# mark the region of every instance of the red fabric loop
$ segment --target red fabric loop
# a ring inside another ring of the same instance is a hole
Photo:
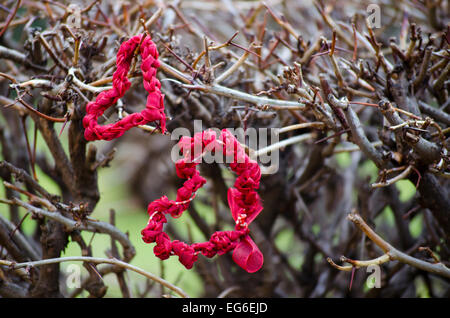
[[[249,273],[255,272],[261,268],[263,263],[263,255],[249,235],[248,226],[262,210],[260,198],[256,191],[259,187],[261,173],[258,164],[249,158],[240,144],[228,130],[223,129],[219,140],[214,131],[210,130],[195,134],[193,138],[183,136],[178,145],[185,157],[176,163],[177,175],[181,178],[187,179],[177,193],[176,201],[170,200],[164,196],[148,205],[149,221],[146,228],[141,233],[145,243],[156,243],[154,250],[155,255],[163,260],[172,255],[177,255],[180,261],[186,268],[191,269],[199,253],[210,258],[217,254],[221,255],[233,250],[233,260],[241,267]],[[179,217],[187,209],[197,190],[204,185],[206,181],[195,167],[200,163],[198,155],[208,151],[219,151],[228,156],[232,156],[233,160],[229,167],[238,175],[233,188],[228,189],[228,200],[231,212],[236,224],[234,231],[227,231],[215,232],[207,242],[197,243],[190,245],[176,240],[171,242],[169,237],[163,231],[163,224],[167,222],[165,214],[169,214],[173,217]]]
[[[143,35],[137,35],[122,44],[117,54],[117,69],[113,75],[112,88],[99,94],[94,102],[89,102],[86,107],[86,114],[83,120],[83,125],[85,129],[85,139],[90,141],[102,139],[109,140],[122,136],[126,130],[139,125],[158,120],[160,123],[160,129],[164,133],[166,129],[165,125],[166,119],[164,112],[164,97],[160,90],[161,85],[156,76],[157,69],[160,65],[158,58],[158,52],[155,44],[148,35],[142,39]],[[128,78],[128,74],[134,54],[140,43],[139,51],[142,58],[141,67],[144,87],[148,94],[146,108],[139,113],[133,113],[114,123],[103,125],[98,125],[98,119],[104,112],[108,108],[116,103],[118,99],[124,96],[125,92],[129,89],[131,84]]]

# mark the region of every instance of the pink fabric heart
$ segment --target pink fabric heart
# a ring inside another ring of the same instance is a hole
[[[113,75],[113,86],[112,88],[97,95],[95,101],[89,102],[86,106],[86,114],[83,119],[83,123],[85,139],[89,141],[102,139],[109,140],[120,137],[129,129],[136,126],[145,124],[149,122],[158,120],[160,124],[160,129],[163,134],[166,130],[166,119],[164,111],[164,95],[160,92],[161,85],[156,76],[157,69],[160,65],[156,46],[149,36],[145,36],[141,34],[133,37],[127,41],[123,42],[120,47],[116,58],[117,69]],[[140,48],[140,53],[142,57],[141,69],[143,78],[144,87],[148,94],[146,108],[139,113],[134,113],[127,116],[114,123],[103,125],[98,124],[98,119],[105,111],[116,103],[125,93],[130,88],[131,84],[128,78],[128,73],[137,48]]]

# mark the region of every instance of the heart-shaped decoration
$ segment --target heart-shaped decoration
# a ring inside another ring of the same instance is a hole
[[[83,125],[85,129],[85,139],[90,141],[99,139],[110,140],[122,136],[126,130],[139,125],[143,125],[149,122],[159,120],[161,132],[165,133],[164,97],[160,90],[161,85],[156,76],[157,69],[160,65],[158,58],[158,52],[155,43],[151,40],[150,36],[141,34],[133,37],[127,41],[122,43],[118,52],[116,61],[117,69],[113,75],[112,88],[102,92],[97,96],[95,102],[89,102],[86,107],[86,114],[83,120]],[[103,125],[98,125],[98,119],[105,111],[108,108],[115,104],[119,98],[121,98],[130,87],[131,83],[128,79],[128,74],[132,61],[138,48],[142,59],[141,67],[144,87],[148,94],[146,108],[139,113],[134,113],[129,115],[114,123]]]
[[[150,217],[146,228],[141,232],[143,239],[146,243],[156,243],[154,250],[155,255],[163,260],[168,258],[172,255],[177,255],[181,263],[188,269],[192,268],[200,253],[210,258],[217,254],[221,255],[234,249],[233,260],[241,267],[249,273],[257,272],[263,265],[263,255],[249,235],[248,226],[262,210],[261,200],[256,191],[259,187],[261,172],[257,162],[249,158],[240,144],[228,130],[223,129],[218,140],[215,131],[209,130],[195,134],[193,138],[187,137],[182,137],[178,144],[184,157],[176,163],[176,170],[179,177],[187,180],[177,192],[177,197],[175,201],[167,199],[166,195],[148,205],[148,212]],[[228,189],[228,201],[233,218],[236,224],[234,231],[227,231],[215,232],[208,242],[189,244],[176,240],[171,241],[167,234],[163,232],[163,224],[167,223],[166,214],[170,214],[174,218],[180,217],[187,208],[195,196],[197,190],[203,186],[206,181],[200,174],[196,167],[200,163],[201,155],[211,151],[223,153],[227,157],[232,156],[230,167],[237,175],[233,188]]]

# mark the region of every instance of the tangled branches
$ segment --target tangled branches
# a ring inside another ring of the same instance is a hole
[[[298,1],[121,1],[93,0],[70,6],[68,1],[10,0],[0,6],[0,126],[1,160],[0,173],[4,187],[0,217],[0,295],[29,297],[76,296],[85,290],[93,297],[102,297],[108,292],[103,277],[115,273],[123,297],[132,296],[126,271],[136,252],[135,243],[110,222],[95,220],[100,194],[98,173],[114,162],[126,176],[125,183],[142,210],[164,192],[179,188],[179,182],[165,165],[170,161],[171,137],[152,123],[141,123],[118,139],[107,144],[85,140],[82,118],[86,115],[86,105],[112,86],[119,44],[147,31],[158,48],[161,64],[157,75],[161,85],[169,134],[181,126],[194,133],[194,120],[201,120],[203,128],[278,128],[279,141],[257,147],[246,146],[247,154],[260,155],[280,151],[277,173],[262,165],[260,193],[265,209],[250,226],[254,240],[264,255],[264,267],[254,275],[241,271],[228,256],[212,261],[200,259],[195,270],[203,283],[195,295],[206,296],[386,297],[418,295],[420,289],[426,296],[449,297],[450,220],[449,170],[449,112],[450,32],[446,24],[448,5],[445,1],[375,1],[380,11],[380,25],[373,25],[368,18],[368,1],[314,1],[313,5]],[[191,225],[187,232],[171,226],[166,231],[181,241],[209,238],[216,230],[234,224],[227,210],[228,171],[214,164],[200,167],[211,182],[188,209]],[[113,123],[139,112],[146,100],[138,54],[134,55],[129,68],[130,90],[99,118],[99,124]],[[60,289],[60,260],[70,238],[83,252],[72,260],[82,261],[88,273],[81,287],[71,293]],[[91,257],[96,241],[85,243],[84,232],[103,233],[111,237],[110,264]],[[364,291],[365,275],[355,275],[355,269],[375,265],[382,266],[380,287]],[[145,277],[164,285],[157,292],[153,285],[143,290],[142,295],[164,294],[164,289],[181,296],[187,294],[165,280],[147,273]],[[33,231],[24,230],[22,217],[32,215]],[[42,174],[54,181],[56,191],[42,181]],[[151,253],[147,254],[148,263],[159,262]],[[115,242],[122,246],[121,256]],[[346,264],[336,264],[338,257]]]

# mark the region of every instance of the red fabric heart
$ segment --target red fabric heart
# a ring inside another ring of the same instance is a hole
[[[85,139],[90,141],[102,139],[109,140],[122,136],[126,130],[139,125],[158,120],[163,134],[166,130],[165,126],[166,118],[164,112],[164,97],[160,90],[161,85],[159,81],[156,77],[156,70],[160,65],[156,46],[149,36],[137,35],[122,44],[118,50],[116,63],[118,68],[113,75],[112,88],[99,94],[94,102],[88,103],[86,107],[86,114],[83,120],[83,125],[85,129]],[[114,123],[103,125],[98,125],[98,119],[105,111],[108,108],[115,104],[119,98],[123,97],[126,91],[130,88],[131,84],[128,78],[128,74],[133,58],[135,52],[138,47],[142,60],[141,67],[144,87],[148,94],[146,108],[139,113],[134,113],[129,115]]]
[[[197,134],[193,138],[185,137],[181,138],[179,145],[184,157],[175,164],[178,177],[187,179],[177,193],[177,201],[171,201],[165,196],[149,204],[148,211],[150,217],[147,227],[140,232],[145,243],[156,243],[154,250],[155,255],[161,259],[166,259],[171,255],[177,255],[180,261],[186,268],[191,269],[199,253],[211,258],[217,254],[221,255],[233,250],[233,261],[249,273],[253,273],[259,270],[263,264],[263,255],[249,235],[248,226],[262,210],[261,201],[256,191],[259,187],[261,174],[258,164],[249,158],[235,137],[227,130],[222,130],[219,140],[214,131],[208,130]],[[234,231],[215,232],[208,242],[196,243],[191,245],[178,241],[171,242],[169,237],[163,231],[163,225],[168,220],[163,216],[168,213],[173,217],[179,217],[188,207],[190,202],[195,196],[196,191],[205,184],[206,180],[201,176],[196,168],[201,158],[200,154],[207,151],[220,151],[225,155],[233,157],[234,161],[229,166],[238,175],[233,188],[228,189],[228,200],[231,212],[236,224]]]

